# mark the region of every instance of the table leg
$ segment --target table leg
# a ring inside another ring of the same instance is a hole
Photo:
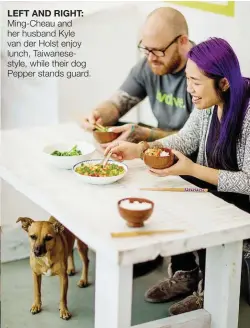
[[[101,255],[97,253],[96,255],[95,302],[95,328],[127,328],[131,327],[131,318],[133,273],[133,265],[125,266],[120,266],[106,259]]]
[[[206,273],[205,286],[204,305],[204,309],[211,314],[211,328],[237,328],[238,326],[239,303],[241,275],[242,259],[242,241],[240,241],[220,246],[212,247],[207,249],[206,262]]]

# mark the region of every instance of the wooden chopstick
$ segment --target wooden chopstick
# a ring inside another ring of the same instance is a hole
[[[94,127],[99,131],[104,132],[105,132],[105,127],[98,123],[95,123]]]
[[[109,151],[108,153],[104,158],[101,163],[101,164],[103,167],[103,169],[106,165],[108,161],[112,154],[112,151]]]
[[[117,232],[113,232],[111,233],[111,237],[116,238],[133,237],[140,236],[157,234],[172,233],[178,233],[183,232],[186,230],[177,229],[174,229],[170,230],[154,230],[142,231],[144,230],[138,231],[140,230],[135,231]]]
[[[104,126],[99,123],[97,123],[95,124],[101,128],[104,128]]]
[[[95,129],[101,132],[105,131],[104,130],[104,129],[99,127],[99,126],[95,124],[94,127]]]
[[[197,188],[193,187],[181,188],[170,188],[160,187],[156,187],[154,188],[140,188],[140,190],[157,191],[162,191],[179,192],[208,192],[208,189]]]

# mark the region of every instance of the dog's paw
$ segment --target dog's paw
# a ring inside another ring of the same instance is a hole
[[[77,286],[81,288],[85,288],[89,286],[89,283],[84,280],[79,280],[77,284]]]
[[[69,269],[68,268],[67,273],[69,276],[74,276],[75,274],[75,269],[71,268],[73,269]]]
[[[59,309],[60,313],[60,318],[62,318],[64,320],[69,320],[71,317],[71,313],[66,309],[68,308],[61,308],[63,309]]]
[[[30,311],[32,314],[36,314],[42,311],[40,310],[42,309],[41,306],[41,304],[38,304],[36,303],[34,304],[33,304],[30,310]]]

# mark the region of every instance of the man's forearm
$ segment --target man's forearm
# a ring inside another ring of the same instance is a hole
[[[152,128],[148,137],[148,141],[154,141],[160,139],[161,139],[168,136],[179,132],[177,130],[175,131],[168,131],[157,128]]]
[[[136,124],[132,124],[131,127],[131,131],[127,138],[127,141],[136,143],[142,141],[146,141],[148,142],[157,140],[165,137],[169,135],[178,132],[176,131],[166,131],[158,129],[153,129],[146,127],[141,126]]]
[[[111,98],[106,101],[102,103],[96,108],[98,111],[102,120],[103,125],[108,126],[114,125],[118,122],[119,118],[126,114],[126,113],[141,101],[139,98],[131,96],[125,92],[121,90],[118,90]]]
[[[131,109],[139,103],[142,99],[130,95],[124,91],[120,90],[118,90],[110,99],[110,101],[117,109],[119,113],[120,118],[121,117],[124,115]]]
[[[138,125],[134,124],[134,127],[131,128],[131,131],[127,138],[127,141],[136,143],[141,141],[145,141],[150,142],[158,140],[163,138],[167,136],[179,132],[177,131],[166,131],[159,129],[145,127]]]

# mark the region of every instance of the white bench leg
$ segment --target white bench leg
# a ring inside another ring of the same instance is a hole
[[[132,301],[133,267],[132,265],[128,266],[119,266],[112,262],[110,262],[100,255],[96,254],[95,301],[95,328],[127,328],[131,327],[131,313]]]
[[[242,241],[209,248],[208,247],[206,255],[206,273],[205,286],[204,305],[204,309],[211,314],[211,328],[237,328],[238,326],[239,303],[241,275],[242,259]]]

